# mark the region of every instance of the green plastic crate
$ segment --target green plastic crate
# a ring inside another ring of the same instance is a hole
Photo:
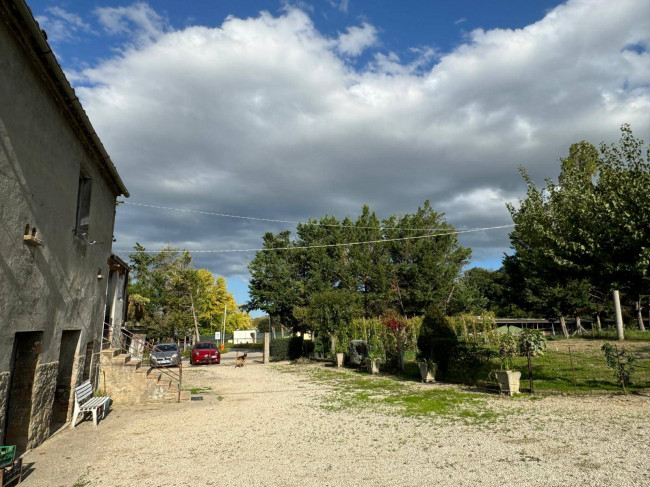
[[[15,454],[15,446],[2,446],[0,449],[0,468],[4,468],[12,464],[14,460]]]

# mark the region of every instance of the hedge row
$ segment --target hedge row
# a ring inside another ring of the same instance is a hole
[[[270,339],[270,358],[277,361],[288,360],[295,360],[303,356],[309,356],[313,355],[314,349],[314,343],[309,340],[305,340],[301,337],[295,336],[294,337],[275,339]]]

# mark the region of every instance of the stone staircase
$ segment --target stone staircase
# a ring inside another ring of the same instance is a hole
[[[100,388],[105,388],[107,393],[116,404],[135,404],[156,401],[162,401],[177,402],[179,395],[178,369],[172,369],[169,373],[162,369],[143,366],[142,361],[134,358],[128,353],[123,353],[123,350],[110,348],[101,351],[101,359],[102,373],[100,377]],[[191,397],[190,391],[180,391],[180,401],[189,401]]]

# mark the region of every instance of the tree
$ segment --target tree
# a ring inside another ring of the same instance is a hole
[[[263,238],[265,250],[257,253],[248,266],[251,276],[249,283],[249,293],[251,298],[245,307],[249,311],[259,309],[281,319],[282,323],[291,326],[297,325],[293,312],[294,307],[302,305],[304,292],[303,287],[297,275],[296,255],[291,254],[297,250],[272,250],[291,247],[289,230],[275,235],[269,232],[265,234]]]
[[[510,235],[512,246],[515,250],[517,270],[524,279],[529,294],[536,297],[528,302],[549,315],[559,314],[565,336],[564,315],[575,314],[578,324],[581,312],[595,312],[598,317],[603,308],[602,296],[614,289],[621,289],[636,297],[647,292],[649,284],[650,250],[647,244],[650,238],[647,222],[650,215],[650,200],[647,196],[650,174],[649,154],[643,155],[643,142],[634,138],[628,125],[623,125],[619,147],[601,144],[600,151],[585,141],[571,145],[568,158],[561,159],[561,172],[556,183],[547,179],[545,188],[538,189],[522,167],[521,172],[527,184],[526,199],[520,200],[519,208],[508,205],[516,227]]]
[[[430,235],[438,235],[434,237],[388,242],[394,277],[392,286],[395,308],[405,315],[419,314],[433,304],[443,308],[451,292],[454,282],[460,274],[462,267],[468,263],[472,251],[459,245],[453,227],[444,220],[444,215],[434,211],[428,200],[413,214],[407,214],[399,218],[394,216],[384,221],[386,239],[410,237],[422,237]]]
[[[131,281],[129,285],[130,305],[129,318],[139,322],[147,328],[147,333],[158,338],[183,337],[191,335],[197,340],[200,332],[199,326],[210,329],[210,322],[215,315],[223,316],[223,305],[227,303],[233,313],[239,311],[232,294],[228,292],[225,279],[221,277],[215,278],[211,272],[206,269],[194,269],[190,253],[167,246],[157,253],[149,254],[143,246],[136,244],[134,253],[130,255],[132,266]]]

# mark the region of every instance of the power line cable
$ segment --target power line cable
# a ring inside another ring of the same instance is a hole
[[[410,228],[398,227],[372,226],[363,226],[339,224],[326,224],[313,221],[307,221],[309,222],[288,220],[274,219],[236,215],[214,212],[178,208],[124,201],[117,201],[121,204],[155,209],[176,211],[180,212],[215,216],[228,218],[277,223],[282,223],[320,226],[324,227],[347,228],[385,230],[425,231],[440,231],[449,230],[449,227],[431,228]]]
[[[247,252],[269,251],[292,250],[302,250],[320,248],[342,247],[369,244],[392,242],[411,240],[461,234],[512,227],[513,225],[502,225],[500,226],[479,228],[445,233],[431,234],[427,235],[366,241],[329,244],[320,244],[316,245],[270,248],[238,249],[206,250],[183,250],[191,253],[224,253]],[[114,252],[121,253],[168,253],[179,252],[179,250],[163,250],[158,251],[150,250],[114,250]]]

